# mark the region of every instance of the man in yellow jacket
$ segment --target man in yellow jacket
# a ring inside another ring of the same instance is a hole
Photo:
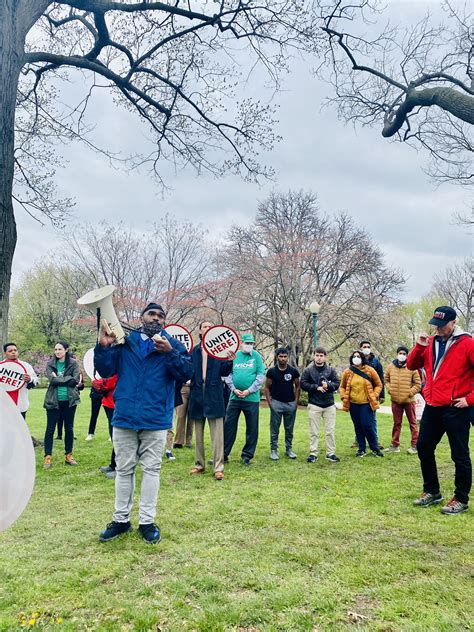
[[[391,396],[392,405],[393,423],[392,438],[391,445],[384,450],[387,452],[400,452],[400,436],[402,424],[403,413],[405,412],[409,422],[411,434],[411,447],[407,450],[408,454],[417,454],[417,449],[418,431],[416,417],[415,395],[421,391],[421,379],[418,371],[408,369],[406,364],[408,348],[400,345],[397,349],[397,358],[392,361],[387,367],[385,373],[385,385]]]

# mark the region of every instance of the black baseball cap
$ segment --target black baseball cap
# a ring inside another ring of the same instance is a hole
[[[442,327],[449,323],[457,318],[457,313],[452,307],[448,306],[440,306],[435,309],[433,316],[429,322],[429,324],[438,327]]]

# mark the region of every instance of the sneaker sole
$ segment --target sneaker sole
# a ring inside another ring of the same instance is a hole
[[[103,543],[111,541],[115,539],[132,531],[132,527],[131,527],[126,531],[124,531],[114,536],[107,538],[102,537],[104,536],[99,536],[99,541]]]
[[[442,497],[442,498],[434,500],[427,504],[414,504],[415,507],[425,508],[428,507],[438,504],[444,501],[444,497]]]
[[[443,511],[443,509],[440,510],[440,512],[444,515],[456,515],[467,512],[468,511],[468,507],[466,508],[456,512],[451,512]]]

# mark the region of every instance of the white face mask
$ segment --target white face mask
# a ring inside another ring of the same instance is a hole
[[[242,346],[242,350],[244,353],[251,354],[253,350],[253,345],[251,344],[243,343]]]
[[[402,363],[406,362],[407,356],[405,354],[401,354],[401,353],[397,355],[397,358],[400,363]]]
[[[361,349],[362,353],[367,356],[371,353],[371,348],[365,348]]]
[[[359,357],[354,357],[352,360],[352,364],[356,366],[360,365],[362,362],[361,358]]]

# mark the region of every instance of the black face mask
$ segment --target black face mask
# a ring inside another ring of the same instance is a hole
[[[158,334],[162,331],[163,327],[162,323],[157,322],[153,322],[155,323],[143,324],[142,327],[142,332],[151,338],[156,334]]]

